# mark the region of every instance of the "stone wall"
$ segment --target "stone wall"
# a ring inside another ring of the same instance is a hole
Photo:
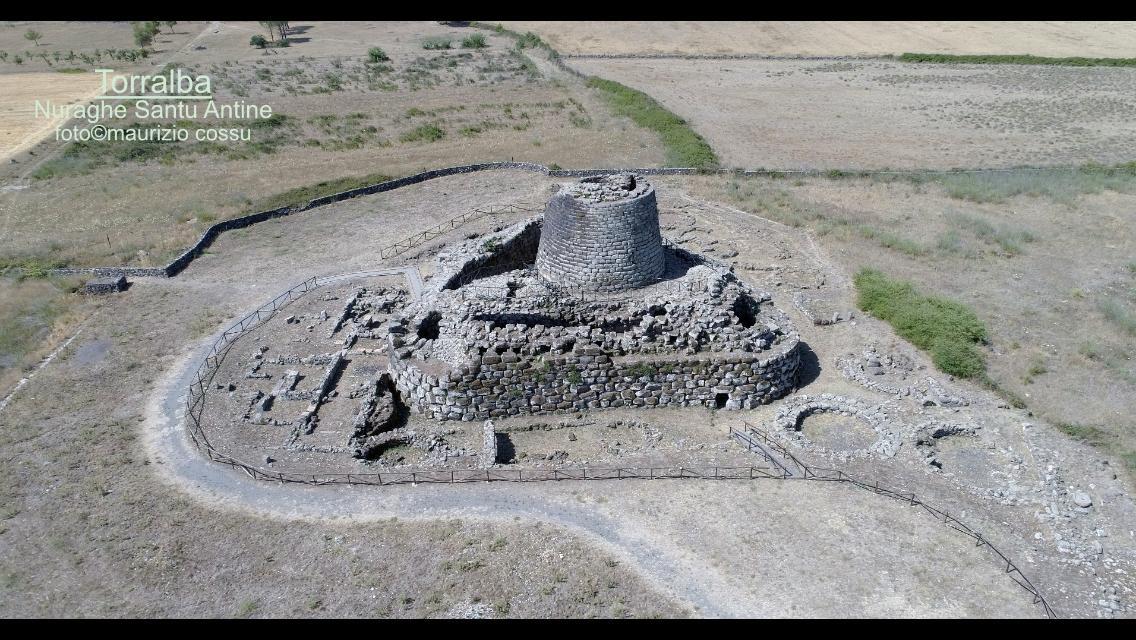
[[[403,358],[392,342],[388,345],[391,371],[399,389],[404,390],[404,400],[417,411],[436,419],[476,420],[508,415],[553,413],[622,406],[703,406],[730,409],[753,408],[785,395],[795,388],[799,361],[798,336],[792,332],[773,354],[713,354],[665,359],[630,357],[614,360],[596,345],[584,344],[563,355],[524,358],[513,352],[487,353],[468,364],[434,376],[423,372],[412,358]]]
[[[588,290],[619,291],[640,287],[654,282],[663,274],[665,262],[654,186],[647,185],[647,189],[634,197],[609,201],[589,201],[565,190],[553,197],[545,213],[536,262],[537,270],[543,278],[554,284]]]

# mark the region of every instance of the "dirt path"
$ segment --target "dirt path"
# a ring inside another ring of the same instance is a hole
[[[586,533],[592,542],[619,556],[630,560],[657,584],[671,586],[673,594],[697,607],[703,615],[731,617],[753,615],[754,609],[729,597],[723,585],[715,583],[712,575],[703,575],[704,580],[692,581],[681,578],[693,574],[693,567],[671,550],[643,539],[643,534],[592,508],[563,504],[563,491],[549,492],[539,484],[494,483],[459,485],[423,485],[410,488],[370,487],[310,487],[299,485],[275,485],[252,479],[236,471],[203,458],[188,439],[183,429],[184,395],[178,391],[188,388],[194,372],[217,336],[212,336],[178,364],[153,396],[147,410],[145,445],[159,466],[163,478],[197,498],[221,508],[241,510],[272,518],[349,520],[357,523],[387,518],[420,519],[460,517],[506,521],[518,518],[543,520]],[[564,482],[563,487],[584,483]]]

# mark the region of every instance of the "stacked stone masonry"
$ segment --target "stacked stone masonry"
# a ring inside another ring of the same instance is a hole
[[[536,264],[541,277],[555,284],[588,290],[617,291],[637,288],[656,281],[663,275],[665,263],[654,187],[628,173],[585,179],[560,191],[550,202],[545,213]]]
[[[387,325],[391,376],[405,403],[434,419],[471,421],[518,414],[542,414],[630,406],[703,406],[730,409],[752,408],[789,393],[796,385],[799,364],[798,337],[787,316],[773,306],[769,294],[753,290],[724,265],[663,245],[653,187],[635,175],[563,188],[553,202],[588,205],[578,209],[550,207],[545,216],[527,220],[488,236],[466,240],[438,254],[439,265],[420,298]],[[572,265],[562,246],[548,241],[549,217],[565,213],[585,218],[572,232],[585,235],[594,231],[597,245],[608,249],[629,268],[620,279],[601,279],[587,272],[587,264],[564,272],[591,287],[594,293],[575,295],[572,288],[546,278],[543,264]],[[641,246],[653,248],[650,261],[628,259],[636,238],[646,238]],[[604,209],[596,204],[620,206]]]

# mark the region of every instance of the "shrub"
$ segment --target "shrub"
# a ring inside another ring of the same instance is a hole
[[[929,352],[936,367],[948,374],[966,378],[981,376],[985,370],[984,358],[975,345],[986,340],[988,334],[983,324],[969,308],[957,302],[918,293],[911,283],[891,279],[874,269],[862,269],[854,278],[859,308],[892,325],[898,334],[920,348]]]
[[[582,383],[582,376],[578,369],[574,366],[570,366],[567,373],[566,378],[570,385],[578,385]]]
[[[267,46],[268,42],[263,36],[258,34],[254,35],[250,38],[249,45],[257,47],[262,49]]]
[[[547,47],[538,35],[532,32],[526,32],[526,33],[517,37],[516,42],[516,46],[518,50],[526,48]]]
[[[480,34],[473,34],[463,39],[461,44],[462,48],[471,49],[475,49],[484,48],[488,46],[484,35]]]
[[[383,49],[376,47],[371,47],[367,53],[369,62],[374,63],[389,61],[390,59]]]
[[[400,141],[405,142],[413,142],[420,141],[433,142],[442,139],[445,135],[445,131],[434,124],[425,124],[405,133],[400,136]]]
[[[431,37],[423,40],[422,45],[423,49],[431,50],[446,49],[450,49],[452,44],[452,39],[445,37]]]

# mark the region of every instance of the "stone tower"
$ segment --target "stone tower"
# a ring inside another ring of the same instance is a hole
[[[564,186],[550,201],[544,215],[536,262],[538,272],[543,279],[557,285],[595,291],[619,291],[641,287],[657,281],[666,269],[654,186],[629,173],[585,178],[574,184]]]

